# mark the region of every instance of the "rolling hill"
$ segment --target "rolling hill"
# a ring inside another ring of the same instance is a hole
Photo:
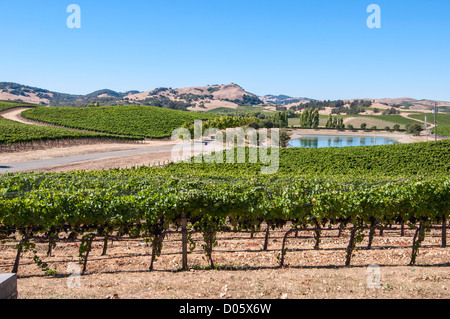
[[[245,90],[237,84],[213,85],[175,89],[162,87],[143,92],[135,90],[124,92],[118,92],[107,89],[100,90],[84,95],[78,95],[61,93],[11,82],[0,82],[0,100],[31,103],[50,106],[83,107],[98,102],[100,106],[113,105],[147,105],[163,107],[180,110],[199,111],[205,112],[220,109],[240,109],[254,106],[265,107],[274,111],[276,106],[288,106],[309,101],[312,99],[292,97],[285,95],[268,95],[260,97]]]
[[[10,82],[0,82],[0,100],[21,102],[52,106],[84,107],[92,103],[102,106],[127,105],[145,105],[156,106],[173,109],[205,112],[220,109],[248,109],[257,106],[273,111],[282,106],[287,108],[314,100],[306,97],[292,97],[285,95],[272,95],[258,96],[247,91],[237,84],[213,85],[175,89],[162,87],[143,92],[135,90],[124,92],[118,92],[107,89],[100,90],[84,95],[78,95],[55,92],[43,89]],[[425,99],[421,100],[404,97],[403,98],[363,99],[375,101],[379,108],[395,106],[400,106],[403,110],[420,111],[431,110],[436,101],[442,112],[450,112],[450,102]],[[346,103],[355,99],[345,99]]]
[[[23,102],[52,106],[80,107],[84,107],[92,103],[99,103],[100,106],[127,105],[133,104],[138,105],[149,105],[169,108],[179,110],[206,111],[223,107],[232,109],[236,109],[240,106],[247,106],[262,105],[264,102],[255,95],[246,91],[236,84],[220,85],[215,85],[203,87],[193,87],[177,89],[167,88],[158,88],[150,91],[142,92],[136,90],[124,92],[118,92],[107,89],[100,90],[84,95],[77,95],[55,92],[43,89],[10,82],[0,82],[0,100]]]
[[[125,106],[105,106],[80,108],[58,107],[38,107],[29,109],[22,113],[25,118],[40,122],[62,126],[70,128],[102,133],[139,138],[150,138],[157,139],[170,137],[174,129],[180,127],[187,122],[192,123],[196,120],[205,120],[215,118],[212,114],[189,112],[162,108],[151,106],[144,106],[129,105]]]

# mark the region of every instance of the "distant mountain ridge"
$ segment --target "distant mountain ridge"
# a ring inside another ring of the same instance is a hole
[[[143,92],[136,90],[124,92],[118,92],[108,89],[103,89],[84,95],[61,93],[11,82],[0,82],[0,100],[17,101],[44,105],[57,106],[84,107],[92,103],[102,105],[121,105],[125,104],[146,105],[153,105],[175,109],[197,111],[205,111],[223,108],[236,109],[243,106],[261,106],[273,110],[280,106],[289,107],[314,100],[306,97],[292,97],[285,95],[272,95],[258,96],[248,92],[235,83],[223,85],[211,85],[200,87],[191,87],[175,89],[169,88],[157,88],[153,90]],[[412,110],[429,109],[436,102],[440,107],[450,108],[450,102],[427,100],[421,100],[405,97],[397,98],[373,99],[374,101],[388,105],[401,105]]]
[[[55,92],[44,89],[8,82],[0,82],[0,100],[18,101],[37,104],[55,106],[85,107],[91,103],[103,105],[137,104],[162,106],[176,109],[201,110],[207,110],[220,107],[233,108],[237,108],[242,105],[247,106],[260,105],[264,103],[259,97],[246,91],[236,84],[220,85],[215,85],[204,87],[194,87],[177,89],[167,88],[158,88],[150,91],[142,92],[135,90],[124,92],[118,92],[108,89],[103,89],[84,95],[78,95]]]
[[[266,95],[261,99],[266,103],[270,103],[276,105],[283,105],[298,104],[304,102],[311,101],[313,100],[305,97],[297,97],[299,98],[292,97],[285,95]]]

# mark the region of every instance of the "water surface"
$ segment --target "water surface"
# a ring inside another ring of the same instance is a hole
[[[363,146],[386,145],[397,144],[396,140],[391,138],[379,137],[367,137],[369,136],[361,137],[329,136],[318,136],[310,137],[306,136],[301,138],[293,140],[289,142],[289,147],[321,148],[332,147],[342,147]]]

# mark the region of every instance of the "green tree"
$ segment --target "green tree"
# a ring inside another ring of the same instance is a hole
[[[313,126],[313,110],[311,109],[309,109],[307,115],[308,113],[307,123],[307,127],[310,128]]]
[[[300,117],[300,121],[299,123],[301,128],[306,128],[307,126],[307,111],[306,109],[301,113]]]
[[[330,119],[328,119],[326,124],[326,128],[332,128],[333,124],[333,118],[331,112],[329,118]]]
[[[318,128],[319,126],[319,121],[320,117],[319,114],[319,110],[316,108],[313,113],[312,120],[312,125],[314,128]]]
[[[413,134],[415,136],[419,136],[423,129],[421,125],[417,123],[412,123],[414,124],[408,124],[406,127],[406,129],[408,134]]]
[[[283,128],[289,127],[288,126],[288,117],[286,113],[284,112],[278,112],[273,116],[272,120],[274,124],[274,127]]]
[[[285,148],[288,146],[288,142],[290,141],[290,135],[287,130],[282,129],[281,131],[280,129],[280,134],[279,138],[280,142],[280,147]]]
[[[338,124],[337,128],[340,129],[345,129],[345,126],[343,122],[343,118],[341,116],[338,120]]]

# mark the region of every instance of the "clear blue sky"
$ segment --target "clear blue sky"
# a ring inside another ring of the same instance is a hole
[[[135,90],[145,91],[160,87],[178,87],[236,83],[254,94],[284,94],[318,99],[407,97],[436,99],[450,101],[450,0],[275,0],[178,1],[128,0],[71,0],[45,1],[18,0],[0,2],[0,49],[0,81],[10,81],[66,93],[85,94],[100,89],[107,88],[119,91]],[[68,14],[66,9],[72,2],[81,6],[81,29],[69,29],[66,25]],[[365,23],[369,15],[365,10],[373,2],[381,7],[381,29],[369,29]]]

